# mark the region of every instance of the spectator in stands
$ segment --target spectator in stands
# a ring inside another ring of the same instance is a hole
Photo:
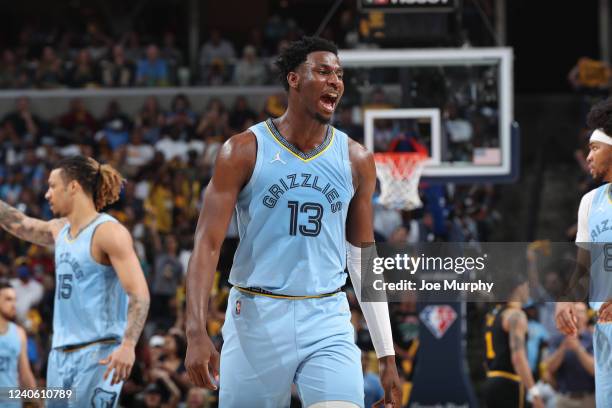
[[[185,94],[178,94],[173,99],[171,106],[171,111],[167,113],[165,123],[166,125],[175,129],[178,131],[182,140],[186,140],[193,131],[197,118],[195,114],[191,109],[191,103]]]
[[[342,107],[339,112],[335,117],[337,121],[334,127],[336,127],[349,135],[353,139],[363,144],[363,126],[356,125],[353,121],[353,107]]]
[[[209,391],[203,388],[193,387],[188,391],[185,403],[179,404],[179,408],[209,408]]]
[[[40,137],[44,135],[45,129],[45,124],[38,116],[32,113],[29,98],[22,96],[17,99],[16,104],[16,111],[9,113],[4,117],[3,121],[11,123],[18,136],[28,143],[37,144]]]
[[[77,142],[77,138],[81,137],[87,140],[92,140],[94,132],[97,130],[97,122],[91,113],[87,109],[83,100],[77,97],[71,100],[70,103],[69,111],[61,116],[59,117],[58,125],[66,132],[68,132],[68,138]]]
[[[375,373],[368,370],[369,362],[369,354],[366,352],[362,352],[361,360],[364,379],[364,407],[371,407],[379,400],[384,397],[384,390],[381,384],[379,375]]]
[[[169,162],[176,159],[186,162],[189,148],[187,141],[181,139],[180,127],[171,127],[168,131],[155,145],[155,150],[162,153],[166,161]]]
[[[162,127],[165,126],[165,120],[166,116],[164,112],[160,107],[158,99],[154,96],[148,96],[145,100],[142,107],[135,120],[135,125],[138,127],[142,127],[146,143],[154,144],[158,141]]]
[[[22,166],[20,171],[24,176],[24,181],[25,185],[31,187],[37,192],[41,192],[45,190],[47,179],[46,169],[43,163],[37,158],[34,148],[29,148],[24,151],[22,161]]]
[[[201,48],[199,58],[200,74],[205,83],[210,84],[211,72],[215,69],[223,68],[219,74],[224,78],[227,77],[229,69],[234,63],[236,54],[233,46],[230,42],[222,38],[219,29],[211,29],[209,40],[203,44]]]
[[[126,147],[126,157],[125,161],[127,166],[126,173],[128,177],[134,177],[145,166],[153,159],[155,152],[153,146],[145,142],[143,128],[141,127],[135,127],[132,131],[130,141]]]
[[[159,361],[159,367],[167,372],[174,383],[185,393],[192,385],[190,381],[184,365],[184,361],[186,350],[186,341],[182,336],[177,333],[169,333],[173,331],[171,330],[165,337],[163,349],[161,357]]]
[[[19,62],[15,53],[11,50],[5,49],[2,54],[2,62],[0,65],[0,89],[16,89],[29,87],[30,81],[27,71],[23,65]]]
[[[178,70],[183,64],[183,56],[181,50],[176,45],[176,35],[170,31],[166,31],[163,36],[163,42],[160,51],[161,58],[162,58],[167,62],[168,66],[170,82],[176,85],[179,81],[177,76]]]
[[[551,375],[556,381],[559,394],[557,398],[557,407],[563,408],[576,407],[595,407],[594,390],[594,374],[593,341],[592,333],[587,327],[587,306],[581,302],[576,302],[575,308],[577,320],[578,336],[558,334],[552,337],[550,346],[552,353],[546,360],[545,364]]]
[[[236,65],[234,72],[234,77],[233,81],[235,85],[241,86],[250,85],[262,85],[266,79],[266,71],[265,66],[257,57],[255,48],[248,44],[244,49],[242,58]]]
[[[121,44],[125,44],[125,54],[127,59],[131,61],[139,61],[143,57],[144,51],[141,45],[140,41],[140,37],[138,33],[134,31],[128,31],[122,38],[120,42]]]
[[[130,119],[122,112],[118,103],[116,100],[112,100],[108,103],[106,111],[101,121],[102,128],[96,135],[96,141],[104,140],[113,151],[125,145],[129,142],[129,133],[132,125]]]
[[[112,39],[103,31],[98,22],[91,21],[87,23],[85,36],[83,36],[84,43],[88,44],[87,48],[93,61],[100,61],[108,52],[112,45]]]
[[[239,133],[245,130],[257,121],[257,114],[249,106],[247,100],[244,96],[238,96],[235,101],[233,107],[228,116],[228,125],[230,129],[230,133]]]
[[[90,53],[88,49],[80,49],[78,53],[73,65],[69,71],[67,77],[68,85],[73,88],[78,88],[95,87],[99,86],[98,79],[98,73],[96,72],[96,68],[92,61]]]
[[[134,80],[134,65],[126,58],[124,49],[121,44],[115,44],[112,49],[112,55],[110,59],[106,59],[101,62],[101,82],[104,87],[128,87],[132,85]]]
[[[16,292],[17,298],[17,302],[16,306],[17,312],[17,320],[22,324],[26,323],[28,311],[39,304],[43,297],[44,292],[43,285],[35,279],[33,279],[30,269],[26,263],[26,258],[20,258],[15,261],[16,268],[15,272],[16,278],[11,279],[10,282]]]
[[[537,382],[540,378],[540,367],[542,360],[544,350],[545,350],[549,340],[549,335],[544,325],[539,321],[537,311],[537,305],[533,302],[529,302],[523,307],[528,319],[528,330],[526,342],[527,358],[535,381]]]
[[[224,105],[220,100],[215,98],[210,101],[207,106],[206,109],[199,122],[196,129],[196,133],[207,138],[212,137],[225,136],[228,132],[228,113]]]
[[[35,73],[35,81],[38,87],[47,89],[61,87],[64,82],[64,73],[61,59],[57,56],[52,46],[45,46],[43,49],[42,54]]]
[[[159,48],[154,44],[150,44],[146,50],[146,58],[140,60],[138,63],[136,78],[137,85],[144,86],[166,86],[170,84],[167,62],[159,56]]]
[[[178,288],[183,281],[183,272],[182,265],[178,259],[178,244],[175,236],[170,234],[165,236],[163,240],[163,244],[158,232],[154,228],[150,228],[150,237],[152,241],[155,255],[154,260],[154,269],[151,277],[150,284],[152,300],[150,316],[150,320],[155,323],[157,329],[168,330],[174,323],[174,319],[170,318],[168,311],[176,295]]]
[[[154,174],[150,189],[144,205],[147,213],[146,218],[146,223],[148,227],[156,229],[159,232],[165,234],[171,233],[173,225],[173,218],[174,202],[172,194],[171,185],[172,177],[167,167],[157,168],[157,173]]]

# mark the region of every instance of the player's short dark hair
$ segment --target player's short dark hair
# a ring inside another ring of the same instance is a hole
[[[77,156],[68,157],[60,161],[54,168],[63,170],[62,176],[66,182],[76,180],[87,194],[90,194],[98,211],[118,200],[119,196],[124,180],[118,172],[111,166],[107,164],[102,164],[89,157],[77,155]]]
[[[2,290],[8,288],[13,288],[13,287],[9,281],[8,279],[4,278],[0,278],[0,290]]]
[[[600,129],[609,136],[612,136],[612,97],[605,100],[601,101],[593,106],[590,111],[587,117],[587,124],[590,128],[595,129]]]
[[[308,54],[318,51],[328,51],[338,56],[338,48],[334,43],[325,39],[318,37],[310,37],[306,36],[289,44],[290,45],[281,52],[275,63],[279,71],[279,78],[286,91],[289,89],[289,84],[287,80],[287,74],[293,71],[307,59]]]

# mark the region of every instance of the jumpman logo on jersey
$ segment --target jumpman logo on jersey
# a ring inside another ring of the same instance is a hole
[[[277,151],[277,152],[273,160],[270,161],[270,163],[273,163],[277,161],[281,162],[283,164],[288,164],[280,158],[280,151]]]

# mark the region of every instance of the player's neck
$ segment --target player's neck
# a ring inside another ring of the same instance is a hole
[[[96,211],[94,203],[89,199],[85,200],[81,199],[75,199],[73,210],[66,217],[70,224],[70,233],[72,237],[76,236],[80,230],[87,226],[90,223],[100,214]]]
[[[322,143],[326,133],[328,125],[321,122],[312,117],[310,113],[306,111],[301,111],[297,108],[288,107],[285,113],[279,118],[274,121],[279,131],[285,139],[302,150],[308,150],[314,148],[319,144]]]
[[[8,329],[8,320],[4,319],[5,318],[0,317],[0,335],[2,335],[6,333]]]

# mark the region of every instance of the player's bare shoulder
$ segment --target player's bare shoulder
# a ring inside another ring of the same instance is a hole
[[[64,226],[68,224],[68,220],[65,218],[57,218],[50,220],[48,223],[49,229],[54,239],[55,240]]]
[[[517,329],[527,325],[527,317],[524,311],[518,309],[512,308],[508,308],[503,312],[502,317],[502,325],[505,330],[509,332]]]
[[[255,134],[252,131],[248,130],[241,133],[234,135],[227,140],[220,149],[215,164],[215,175],[212,179],[218,182],[220,178],[224,181],[229,179],[244,184],[249,180],[255,166],[257,154],[257,142]]]
[[[371,183],[375,183],[376,171],[373,153],[367,149],[361,144],[350,138],[348,140],[349,157],[351,164],[351,168],[353,179],[353,183],[356,189],[358,188],[359,184],[364,182]]]

